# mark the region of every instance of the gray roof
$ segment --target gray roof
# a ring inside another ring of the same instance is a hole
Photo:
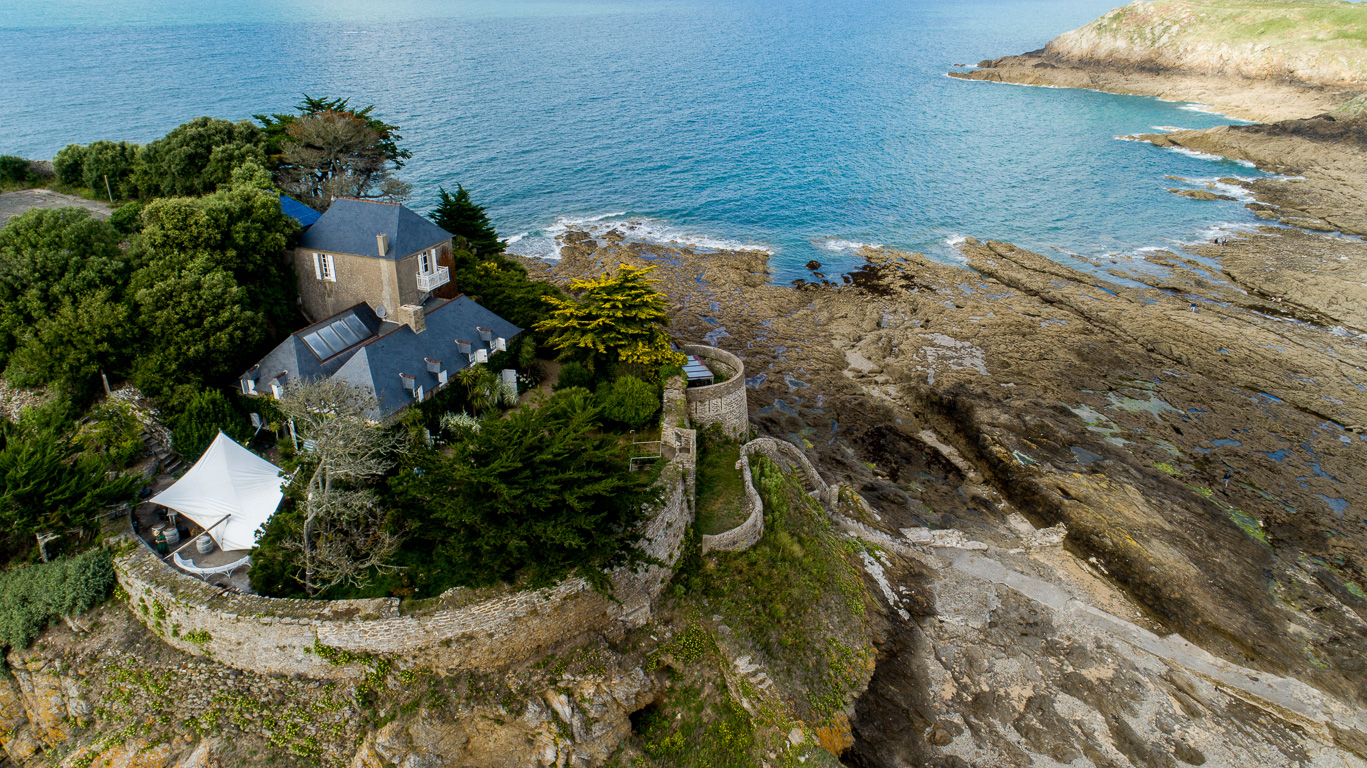
[[[300,246],[309,249],[395,260],[444,242],[454,237],[426,218],[401,205],[344,198],[339,198],[333,202],[327,211],[300,236]],[[386,235],[388,242],[388,253],[382,256],[378,252],[377,237],[380,233]]]
[[[376,419],[385,420],[415,401],[414,395],[402,385],[401,373],[415,378],[415,384],[431,395],[439,386],[438,376],[427,369],[426,359],[438,360],[450,379],[470,364],[469,359],[457,350],[456,340],[471,343],[472,350],[489,349],[489,344],[481,341],[479,329],[489,329],[493,336],[511,340],[523,330],[464,296],[431,308],[425,314],[425,331],[418,335],[407,324],[390,331],[391,324],[381,322],[367,305],[361,304],[293,334],[261,361],[258,368],[258,393],[270,394],[270,380],[284,372],[286,384],[299,377],[310,378],[328,377],[351,382],[375,393],[380,407]],[[319,357],[304,340],[310,335],[337,322],[346,322],[349,317],[363,322],[376,333],[328,357]]]

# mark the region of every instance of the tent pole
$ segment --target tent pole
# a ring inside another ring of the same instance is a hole
[[[187,541],[175,550],[167,555],[163,558],[164,562],[170,562],[172,557],[194,541],[194,537],[187,537]],[[211,530],[217,527],[229,519],[232,515],[225,515],[213,525],[203,530],[206,534]]]

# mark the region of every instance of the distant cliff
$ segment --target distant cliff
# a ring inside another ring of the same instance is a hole
[[[1047,56],[1068,60],[1088,60],[1115,64],[1181,70],[1194,73],[1294,81],[1315,85],[1346,85],[1367,83],[1367,5],[1351,2],[1255,0],[1141,0],[1111,11],[1086,26],[1061,34],[1043,49]]]
[[[1115,93],[1156,96],[1165,100],[1203,102],[1230,116],[1264,122],[1306,117],[1334,110],[1367,89],[1367,4],[1319,0],[1141,0],[1111,11],[1084,27],[1061,34],[1040,50],[983,62],[974,71],[949,73],[952,77],[973,80],[1094,89]]]

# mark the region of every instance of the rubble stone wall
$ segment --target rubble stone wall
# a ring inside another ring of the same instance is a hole
[[[699,357],[714,373],[728,377],[723,382],[707,386],[686,389],[689,417],[698,428],[704,428],[717,423],[728,437],[741,441],[748,437],[749,429],[748,405],[743,363],[736,355],[714,347],[698,345],[683,345],[684,352]]]
[[[613,575],[613,600],[595,591],[581,578],[573,578],[542,590],[516,590],[506,586],[480,590],[452,589],[437,598],[402,607],[396,598],[334,601],[269,598],[228,592],[167,566],[145,545],[116,560],[116,575],[134,613],[167,643],[186,652],[207,656],[231,667],[265,673],[302,674],[313,677],[346,678],[363,674],[362,664],[332,664],[314,650],[319,645],[360,653],[399,654],[435,668],[493,670],[596,633],[611,633],[645,624],[673,568],[693,519],[691,430],[676,427],[676,436],[688,438],[688,450],[669,462],[660,478],[666,492],[660,509],[648,520],[642,541],[647,552],[667,565],[652,565],[635,572],[620,570]]]

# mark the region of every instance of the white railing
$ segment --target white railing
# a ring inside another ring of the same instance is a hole
[[[434,272],[425,274],[421,273],[417,274],[417,286],[419,291],[429,292],[449,282],[450,278],[449,267],[439,266]]]

